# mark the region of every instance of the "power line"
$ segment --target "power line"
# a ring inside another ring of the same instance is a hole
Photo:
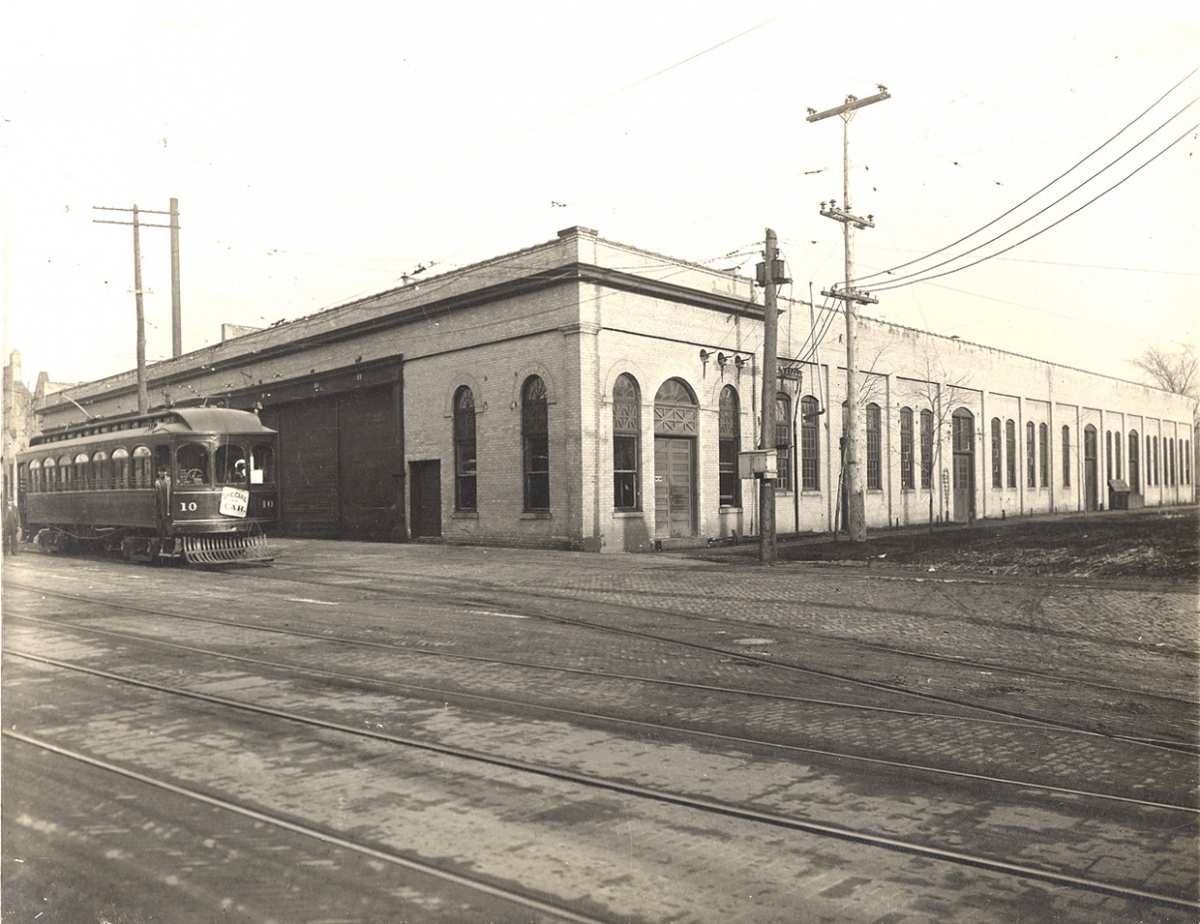
[[[1142,112],[1101,144],[1090,152],[1061,174],[997,217],[978,228],[939,249],[909,261],[897,265],[885,270],[870,274],[863,278],[868,279],[883,275],[889,274],[942,253],[978,234],[1000,221],[1020,208],[1061,180],[1085,162],[1114,141],[1134,124],[1141,119],[1171,93],[1197,72],[1197,68],[1193,70],[1183,78]],[[1161,125],[1157,129],[1128,151],[1127,151],[1103,169],[1110,167],[1135,148],[1149,138],[1188,108],[1195,103],[1194,99],[1189,104]],[[1040,214],[1053,205],[1061,201],[1064,196],[1040,211],[1030,218],[1026,222]],[[978,246],[985,246],[998,238],[994,238]],[[1098,174],[1094,174],[1087,182],[1094,178]],[[1070,192],[1073,192],[1081,187],[1078,186]],[[1021,226],[1022,225],[1019,224],[1009,231]]]
[[[1050,230],[1089,206],[1121,185],[1152,163],[1200,127],[1200,123],[1196,123],[1170,144],[1117,182],[1078,207],[1044,228],[1001,250],[960,267],[929,276],[924,276],[920,273],[913,274],[914,278],[907,281],[898,281],[882,286],[875,287],[874,291],[884,291],[938,278],[968,269],[1009,251]]]

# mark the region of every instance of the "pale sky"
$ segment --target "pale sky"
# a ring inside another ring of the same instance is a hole
[[[860,110],[850,124],[852,209],[877,224],[856,236],[857,277],[948,250],[895,272],[896,279],[982,244],[969,258],[931,271],[937,274],[994,253],[1063,220],[1027,242],[959,273],[882,292],[884,276],[860,282],[880,300],[863,314],[1124,378],[1137,377],[1126,361],[1144,347],[1196,341],[1200,322],[1197,141],[1200,29],[1194,2],[1070,4],[774,4],[607,2],[601,4],[425,2],[49,4],[8,0],[0,5],[4,354],[20,349],[27,383],[45,369],[55,381],[89,381],[135,365],[132,234],[94,206],[163,210],[179,199],[184,352],[217,342],[222,322],[265,327],[389,288],[423,264],[428,276],[554,238],[559,229],[579,224],[636,247],[753,275],[766,226],[777,232],[798,299],[843,278],[841,226],[819,215],[821,201],[842,198],[842,120],[806,121],[808,107],[822,111],[886,85],[893,98]],[[163,229],[142,230],[149,361],[171,356],[169,234]]]

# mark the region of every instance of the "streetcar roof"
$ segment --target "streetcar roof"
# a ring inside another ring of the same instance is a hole
[[[148,415],[89,421],[61,428],[35,436],[30,441],[30,448],[20,455],[50,452],[57,453],[65,449],[101,443],[129,442],[169,433],[189,433],[199,436],[207,436],[272,434],[277,432],[264,426],[256,415],[247,411],[219,408],[178,408]]]

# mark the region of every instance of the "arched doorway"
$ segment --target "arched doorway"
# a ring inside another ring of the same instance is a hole
[[[1086,511],[1094,511],[1098,509],[1098,436],[1096,428],[1089,424],[1084,431],[1084,470]]]
[[[654,409],[655,457],[655,539],[696,536],[696,444],[698,433],[698,406],[692,390],[682,381],[674,378],[666,380],[656,393]]]
[[[952,413],[952,441],[953,457],[952,480],[952,517],[955,522],[970,522],[975,519],[974,490],[974,421],[972,413],[966,408],[960,407]]]

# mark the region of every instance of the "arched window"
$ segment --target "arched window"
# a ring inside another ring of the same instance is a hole
[[[90,455],[86,452],[81,452],[76,454],[74,461],[74,479],[76,489],[87,489],[91,487],[90,474]]]
[[[124,489],[129,487],[129,451],[120,447],[113,450],[112,454],[113,476],[113,487],[117,489]]]
[[[1186,440],[1183,443],[1183,455],[1185,466],[1185,483],[1190,484],[1192,476],[1191,471],[1192,459],[1190,447],[1190,441]]]
[[[932,477],[934,464],[933,423],[933,412],[928,409],[923,409],[920,413],[921,476],[921,488],[927,490],[932,488]]]
[[[1147,488],[1154,484],[1153,456],[1152,453],[1152,437],[1147,433],[1145,440],[1146,471],[1145,475]]]
[[[91,471],[92,486],[98,489],[107,489],[111,487],[110,479],[111,471],[108,455],[104,450],[98,450],[92,454]]]
[[[1062,481],[1063,487],[1071,487],[1070,440],[1070,427],[1065,424],[1062,428],[1062,446],[1061,450],[1062,460]]]
[[[52,492],[59,489],[60,480],[58,475],[57,464],[55,459],[51,457],[44,460],[43,467],[45,482],[45,491]]]
[[[547,392],[544,381],[537,375],[528,377],[522,386],[522,425],[524,492],[524,508],[526,512],[545,511],[550,510],[549,475],[549,448]]]
[[[42,490],[42,466],[40,460],[35,459],[30,461],[28,468],[28,486],[27,490],[31,493],[40,493]]]
[[[1049,487],[1049,446],[1048,427],[1046,423],[1040,423],[1038,429],[1039,431],[1040,487]]]
[[[999,488],[1003,487],[1002,476],[1002,462],[1003,458],[1002,451],[1001,422],[999,418],[993,418],[991,424],[991,432],[992,444],[991,448],[992,460],[992,488]]]
[[[132,466],[131,479],[132,487],[145,489],[152,487],[154,479],[151,470],[152,455],[149,446],[141,445],[134,448],[132,456]]]
[[[640,477],[640,463],[641,455],[640,390],[633,376],[623,373],[614,382],[612,394],[613,416],[613,508],[621,510],[641,510]]]
[[[1026,426],[1026,448],[1027,486],[1031,488],[1036,488],[1036,459],[1035,426],[1033,422],[1029,421]]]
[[[777,480],[776,484],[777,490],[788,491],[793,489],[791,437],[792,430],[791,399],[787,393],[778,392],[776,398],[776,413],[774,446],[776,450]]]
[[[1131,430],[1128,435],[1128,443],[1129,447],[1128,456],[1128,479],[1130,491],[1135,494],[1141,492],[1140,477],[1140,460],[1139,456],[1140,440],[1136,430]]]
[[[66,490],[70,490],[74,489],[76,479],[72,456],[68,454],[59,456],[58,463],[58,467],[62,489]]]
[[[209,452],[207,446],[197,443],[190,443],[179,446],[176,452],[177,474],[177,483],[181,485],[202,485],[211,483],[211,475],[209,469]],[[139,483],[138,487],[149,487],[149,483],[143,485]],[[137,452],[135,449],[135,471],[136,465]]]
[[[819,401],[814,396],[804,396],[801,401],[801,423],[800,427],[801,437],[801,487],[805,490],[820,490],[820,433],[819,429],[820,413]]]
[[[1105,477],[1112,478],[1116,477],[1114,473],[1113,460],[1113,436],[1112,431],[1106,431]]]
[[[275,467],[274,452],[272,446],[268,444],[258,444],[253,447],[251,459],[250,484],[270,484],[275,482]]]
[[[1177,486],[1176,451],[1176,442],[1173,437],[1169,442],[1170,472],[1170,486]]]
[[[1013,488],[1017,487],[1016,442],[1016,434],[1015,423],[1011,418],[1005,421],[1006,451],[1006,464],[1007,488]]]
[[[243,446],[235,443],[229,443],[219,446],[214,454],[214,462],[218,484],[241,485],[248,485],[248,476],[246,454]]]
[[[736,390],[730,385],[726,385],[721,391],[719,398],[719,501],[721,506],[741,507],[741,483],[738,470],[738,454],[740,450],[740,403]]]
[[[882,488],[881,423],[881,410],[878,404],[870,403],[866,408],[866,488],[878,490]]]
[[[455,462],[455,509],[462,511],[473,511],[477,509],[477,462],[476,439],[476,414],[475,399],[471,389],[464,385],[456,390],[453,405],[453,431]]]
[[[1123,478],[1122,449],[1122,438],[1119,431],[1115,433],[1114,446],[1115,468],[1115,477],[1119,479]]]
[[[915,488],[914,450],[913,413],[911,408],[905,407],[900,410],[900,481],[902,490]]]

